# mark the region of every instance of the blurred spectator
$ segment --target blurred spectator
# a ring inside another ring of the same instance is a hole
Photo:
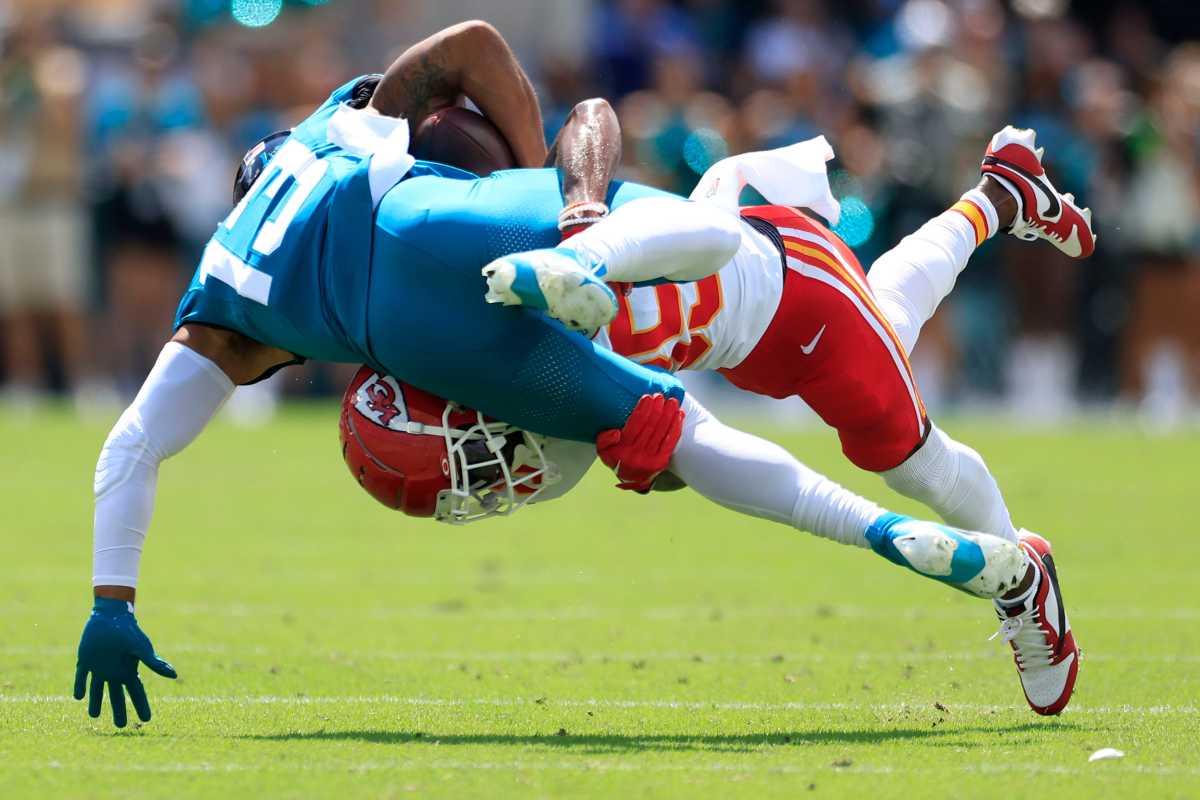
[[[1143,399],[1145,410],[1158,421],[1173,421],[1182,416],[1200,384],[1200,324],[1196,320],[1196,309],[1200,307],[1200,92],[1200,45],[1182,45],[1170,54],[1152,93],[1137,141],[1138,158],[1132,182],[1127,191],[1125,217],[1130,227],[1132,249],[1139,257],[1140,267],[1134,287],[1133,323],[1129,332],[1125,384]]]
[[[626,140],[625,158],[641,179],[686,195],[703,172],[714,162],[728,153],[728,140],[735,122],[732,105],[723,97],[714,93],[701,91],[702,72],[699,54],[688,47],[661,53],[652,66],[653,77],[651,88],[630,94],[620,105],[619,111]]]
[[[695,34],[690,17],[680,8],[664,0],[613,0],[598,4],[593,26],[592,39],[593,54],[602,81],[613,94],[619,96],[646,86],[651,76],[652,65],[665,52],[675,52],[695,45]]]
[[[84,310],[90,288],[84,224],[80,203],[79,112],[85,68],[80,54],[56,39],[54,18],[45,14],[29,14],[18,20],[0,44],[0,326],[9,399],[23,406],[50,387],[43,365],[54,361],[64,388],[75,389],[86,376],[86,340]]]
[[[978,250],[943,310],[926,327],[913,359],[930,403],[1006,400],[1018,415],[1053,418],[1084,402],[1129,401],[1168,423],[1194,412],[1200,381],[1200,233],[1200,49],[1200,17],[1170,0],[1089,4],[1050,0],[634,0],[525,0],[498,9],[480,0],[433,3],[374,0],[287,0],[259,3],[235,25],[251,0],[0,0],[0,378],[10,397],[31,397],[49,387],[73,388],[89,381],[93,364],[129,390],[137,384],[170,326],[172,311],[201,246],[226,210],[235,161],[257,138],[295,122],[354,71],[382,68],[403,44],[466,15],[492,18],[513,40],[539,87],[549,138],[578,99],[603,93],[617,106],[626,138],[623,174],[686,194],[710,163],[731,152],[769,148],[824,133],[839,153],[830,175],[845,210],[838,230],[868,263],[975,182],[980,154],[990,134],[1008,122],[1036,128],[1056,181],[1094,209],[1101,245],[1087,263],[1069,262],[1049,248],[999,238]],[[302,393],[337,387],[344,375],[316,365],[291,372],[273,385]],[[87,258],[89,214],[96,258]]]
[[[745,45],[746,58],[756,79],[775,84],[785,84],[794,74],[815,72],[828,79],[840,73],[853,50],[854,42],[844,24],[829,18],[823,0],[773,0],[769,14],[750,28]]]
[[[187,278],[186,241],[176,203],[186,197],[171,175],[178,165],[169,158],[182,150],[176,138],[201,126],[204,114],[198,91],[181,63],[177,33],[162,22],[149,26],[133,44],[132,52],[108,55],[97,60],[87,105],[92,209],[97,245],[104,271],[107,318],[104,325],[105,353],[115,376],[124,387],[136,387],[170,331],[172,311]]]

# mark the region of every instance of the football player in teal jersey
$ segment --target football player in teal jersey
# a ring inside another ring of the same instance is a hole
[[[481,22],[450,27],[409,50],[384,74],[349,81],[295,129],[266,140],[247,154],[236,186],[236,206],[217,228],[178,310],[175,335],[101,449],[95,480],[94,608],[80,642],[74,695],[81,700],[90,688],[89,714],[98,716],[107,689],[116,726],[126,725],[125,691],[142,721],[150,718],[148,699],[136,671],[139,662],[170,678],[175,670],[157,655],[132,614],[140,557],[153,506],[158,464],[193,441],[234,389],[306,357],[365,364],[439,395],[536,433],[591,444],[602,432],[625,432],[612,463],[625,488],[647,488],[668,463],[764,461],[763,442],[741,435],[736,447],[683,425],[682,404],[698,419],[703,413],[672,376],[631,363],[569,330],[595,328],[616,313],[615,299],[603,281],[695,280],[714,272],[731,258],[742,239],[736,215],[629,183],[608,185],[594,165],[613,162],[614,152],[591,149],[584,128],[603,119],[596,106],[580,108],[558,146],[558,169],[509,170],[483,179],[445,165],[418,161],[408,154],[408,120],[416,121],[466,95],[491,117],[524,167],[538,166],[546,156],[536,100],[516,60],[494,29]],[[612,231],[604,257],[584,261],[569,245],[555,249],[563,222],[640,202],[643,224],[634,232],[605,219],[591,229],[593,244]],[[648,404],[665,414],[664,434],[645,437],[632,418]],[[521,252],[540,250],[538,260],[522,260]],[[499,309],[488,300],[525,307]]]
[[[627,282],[665,274],[673,262],[682,281],[714,272],[732,256],[741,239],[735,215],[631,184],[596,183],[594,164],[611,161],[616,154],[587,148],[587,107],[568,123],[557,150],[562,169],[511,170],[483,178],[439,164],[416,161],[408,152],[408,124],[467,95],[496,124],[522,167],[539,166],[546,157],[539,110],[530,83],[503,39],[486,23],[469,22],[446,29],[409,49],[381,76],[363,76],[344,85],[295,129],[249,151],[239,176],[237,205],[218,227],[179,306],[175,331],[133,402],[120,417],[101,450],[95,474],[93,610],[80,641],[74,693],[80,700],[90,691],[89,714],[99,716],[104,690],[109,692],[115,725],[126,725],[125,691],[142,721],[151,713],[137,670],[139,660],[158,673],[173,678],[174,668],[157,656],[132,614],[140,557],[153,509],[158,465],[194,440],[235,389],[306,358],[368,364],[493,415],[547,435],[591,443],[604,430],[620,429],[643,398],[665,395],[677,406],[685,395],[676,379],[596,347],[551,316],[563,318],[577,328],[597,327],[616,311],[615,298],[600,278]],[[560,212],[594,213],[600,206],[644,201],[657,223],[640,237],[616,235],[609,256],[598,263],[578,264],[565,249],[556,263],[519,267],[506,287],[526,308],[504,308],[488,303],[482,269],[500,256],[558,243]],[[631,448],[618,473],[629,484],[650,480],[667,465],[663,457],[645,458]],[[654,452],[705,458],[706,442],[663,449],[658,441]]]

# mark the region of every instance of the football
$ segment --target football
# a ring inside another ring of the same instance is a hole
[[[412,138],[410,152],[419,159],[439,162],[470,171],[482,177],[498,170],[513,168],[517,166],[512,150],[498,129],[484,116],[469,109],[455,106],[437,111],[425,118],[417,127]]]

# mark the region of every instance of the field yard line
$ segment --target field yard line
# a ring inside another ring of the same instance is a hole
[[[186,642],[164,644],[164,651],[177,654],[182,653],[240,656],[267,656],[278,659],[294,658],[361,661],[379,660],[403,662],[444,661],[458,663],[615,663],[644,662],[737,663],[754,664],[865,661],[902,662],[991,660],[1011,657],[1008,649],[993,648],[968,651],[852,651],[839,658],[816,652],[750,653],[708,653],[701,651],[658,651],[607,653],[557,651],[390,651],[377,649],[357,651],[335,649],[292,651],[283,648],[245,647]],[[1098,653],[1090,650],[1085,657],[1088,662],[1181,663],[1200,663],[1200,655],[1173,655]],[[77,648],[66,645],[42,646],[24,645],[2,645],[0,656],[23,656],[52,657],[74,654]]]
[[[878,619],[885,614],[888,620],[970,620],[994,618],[990,606],[984,603],[945,608],[893,608],[882,606],[827,605],[763,606],[688,605],[626,609],[594,606],[526,607],[500,607],[474,608],[468,600],[452,599],[445,602],[418,606],[361,608],[324,605],[302,611],[305,618],[344,618],[348,615],[374,620],[413,620],[446,619],[525,622],[632,620],[659,622],[776,619]],[[233,617],[294,617],[297,613],[295,606],[248,603],[183,603],[158,607],[150,613],[168,616],[173,614]],[[1125,607],[1072,609],[1071,619],[1105,621],[1140,620],[1167,621],[1200,621],[1200,607],[1155,608]],[[0,613],[29,614],[33,606],[11,603],[0,606]],[[48,613],[44,605],[36,608],[37,613]]]
[[[489,706],[500,707],[520,707],[534,705],[573,708],[614,708],[637,709],[648,708],[698,710],[765,711],[795,710],[800,711],[858,710],[887,711],[914,710],[932,707],[922,703],[850,703],[830,702],[690,701],[663,699],[622,700],[608,699],[562,699],[501,697],[485,698],[438,698],[390,695],[334,696],[233,695],[229,696],[187,695],[158,695],[156,702],[201,704],[206,705],[279,705],[288,706],[354,704],[378,704],[449,707]],[[1152,706],[1115,705],[1111,706],[1083,707],[1073,706],[1066,711],[1070,714],[1145,715],[1200,714],[1200,707],[1164,705]],[[25,704],[51,704],[75,702],[65,695],[0,695],[0,703]],[[950,708],[971,711],[1026,711],[1025,706],[954,703]]]
[[[239,763],[211,764],[207,762],[171,762],[156,764],[133,762],[118,764],[66,764],[56,761],[28,764],[15,768],[23,770],[47,769],[81,773],[114,772],[176,773],[183,772],[219,773],[279,771],[338,772],[413,771],[418,770],[451,771],[539,771],[665,773],[686,772],[722,772],[766,775],[789,774],[810,775],[828,773],[850,776],[856,774],[929,774],[929,766],[898,767],[872,764],[851,764],[845,767],[823,766],[802,767],[790,764],[761,765],[706,760],[681,763],[638,763],[628,760],[628,756],[615,756],[624,760],[602,760],[589,756],[580,760],[534,761],[527,760],[485,761],[453,759],[315,763],[311,761],[298,762],[245,764]],[[936,771],[968,774],[1009,775],[1017,773],[1095,776],[1113,772],[1144,775],[1200,775],[1200,768],[1113,763],[1088,767],[1008,763],[1004,764],[976,764],[936,765]]]

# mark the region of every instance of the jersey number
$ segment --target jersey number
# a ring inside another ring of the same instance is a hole
[[[233,231],[240,222],[243,230],[252,225],[253,238],[248,250],[263,256],[269,256],[278,249],[290,224],[326,173],[327,163],[313,154],[312,150],[290,137],[279,149],[264,172],[221,224],[226,231]],[[250,252],[236,253],[214,240],[207,250],[201,266],[201,278],[214,277],[234,288],[240,295],[266,306],[272,276],[246,263]]]
[[[658,322],[648,329],[634,330],[632,309],[629,296],[618,294],[618,314],[608,330],[613,350],[635,361],[670,371],[685,369],[700,359],[712,346],[706,331],[722,308],[723,299],[718,275],[714,274],[691,285],[695,286],[695,298],[689,307],[685,309],[684,295],[680,285],[669,283],[654,287],[658,309]]]

